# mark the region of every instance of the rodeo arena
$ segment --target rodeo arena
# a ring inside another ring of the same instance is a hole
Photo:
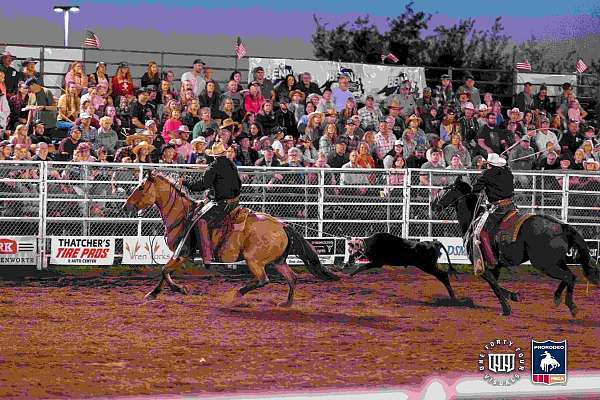
[[[448,399],[455,398],[600,398],[599,250],[600,246],[600,144],[596,109],[598,76],[584,73],[553,73],[345,63],[329,61],[8,44],[0,55],[0,397],[26,399],[67,398],[137,398],[142,399],[251,398]]]

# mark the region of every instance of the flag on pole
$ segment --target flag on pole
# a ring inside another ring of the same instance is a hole
[[[382,62],[388,59],[393,62],[396,63],[400,60],[391,52],[386,55],[382,55]]]
[[[532,68],[530,63],[526,59],[522,62],[520,62],[516,63],[516,68],[520,70],[525,70],[532,71]]]
[[[588,67],[584,62],[582,59],[578,59],[577,63],[576,64],[576,71],[579,73],[583,73]]]
[[[87,30],[86,31],[86,36],[83,42],[85,46],[92,47],[99,49],[100,49],[101,45],[100,39],[99,38],[94,32]]]
[[[237,39],[237,43],[235,47],[235,54],[236,54],[238,59],[239,59],[243,58],[246,54],[246,50],[244,46],[240,37],[238,35]]]

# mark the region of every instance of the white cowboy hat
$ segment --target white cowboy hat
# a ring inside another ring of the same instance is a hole
[[[505,159],[501,157],[496,153],[489,153],[486,162],[491,165],[493,166],[502,167],[506,165],[507,163],[506,159]]]

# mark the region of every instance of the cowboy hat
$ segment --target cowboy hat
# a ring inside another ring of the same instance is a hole
[[[489,153],[486,162],[492,166],[501,167],[505,166],[507,162],[505,158],[500,157],[497,153]]]
[[[417,114],[411,114],[406,120],[406,124],[409,124],[411,120],[412,121],[417,121],[419,124],[422,123],[422,119],[419,117],[415,115]]]
[[[474,106],[472,102],[466,102],[463,107],[465,110],[468,109],[475,110]]]
[[[288,97],[290,98],[288,99],[293,99],[293,96],[297,94],[301,96],[301,102],[304,102],[306,96],[305,93],[300,90],[295,89],[295,90],[290,91]]]
[[[194,139],[189,143],[192,145],[196,144],[197,143],[207,144],[206,138],[202,136],[198,136],[198,137]]]
[[[507,112],[507,114],[509,117],[513,114],[517,114],[519,115],[518,120],[519,120],[523,119],[524,113],[519,110],[519,108],[515,107],[513,108]]]
[[[315,93],[313,93],[309,94],[306,98],[306,103],[311,102],[312,98],[316,97],[316,99],[317,97],[320,101],[321,97],[319,94]]]
[[[583,161],[583,165],[585,166],[585,164],[594,164],[598,166],[600,166],[600,162],[599,162],[592,158],[589,158]]]
[[[236,126],[234,127],[238,128],[240,124],[236,122],[231,118],[226,118],[228,119],[223,120],[221,126],[220,125],[219,129],[225,129],[231,126]]]
[[[308,114],[308,119],[313,118],[317,115],[319,115],[323,121],[324,117],[324,113],[316,111],[315,111]]]
[[[130,135],[126,137],[125,142],[126,145],[131,145],[137,140],[143,141],[147,139],[145,135],[139,134],[135,133],[137,134]]]
[[[132,149],[132,153],[138,155],[138,153],[141,149],[145,148],[149,149],[148,152],[150,153],[155,150],[155,146],[146,141],[142,141],[136,146]]]
[[[215,142],[209,150],[208,148],[205,152],[206,155],[214,157],[223,156],[225,155],[227,150],[222,142]]]

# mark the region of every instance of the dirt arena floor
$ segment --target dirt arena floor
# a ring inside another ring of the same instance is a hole
[[[279,308],[275,304],[285,299],[286,286],[274,284],[250,293],[241,307],[226,307],[226,295],[243,283],[229,278],[182,277],[178,280],[192,288],[192,295],[185,296],[166,291],[155,301],[143,302],[142,297],[153,286],[155,276],[117,278],[51,278],[18,282],[0,281],[0,397],[24,399],[132,395],[227,393],[342,388],[388,387],[402,385],[420,386],[430,376],[456,377],[466,374],[478,374],[477,361],[485,343],[494,339],[509,339],[526,349],[527,370],[525,379],[529,377],[530,340],[569,339],[569,370],[600,369],[600,316],[599,307],[600,289],[580,283],[576,288],[575,299],[580,311],[579,319],[572,319],[566,307],[553,308],[552,294],[557,285],[556,281],[527,273],[503,283],[506,287],[520,291],[522,302],[513,304],[513,316],[503,317],[496,299],[485,282],[467,275],[452,283],[458,296],[472,298],[457,305],[448,305],[445,288],[433,278],[415,269],[387,268],[380,273],[360,275],[337,282],[318,282],[303,273],[292,309]]]

